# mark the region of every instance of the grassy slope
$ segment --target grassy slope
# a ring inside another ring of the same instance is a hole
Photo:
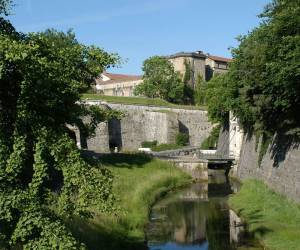
[[[167,102],[167,101],[157,98],[153,98],[133,97],[111,96],[108,96],[96,94],[83,94],[82,97],[83,101],[84,99],[95,100],[101,100],[112,103],[127,104],[133,104],[149,106],[159,106],[172,108],[187,109],[206,110],[206,106],[197,106],[179,105]]]
[[[88,223],[82,221],[72,222],[73,230],[79,239],[83,241],[88,245],[89,249],[140,249],[144,239],[144,226],[148,220],[149,209],[155,200],[163,194],[172,189],[186,184],[190,182],[190,177],[166,162],[163,162],[156,159],[152,159],[145,155],[139,154],[135,155],[131,154],[120,154],[112,156],[104,156],[101,161],[105,165],[112,171],[115,176],[114,185],[114,190],[118,199],[117,205],[120,209],[118,216],[98,214],[92,222]]]
[[[300,250],[300,205],[288,200],[284,197],[275,193],[268,188],[261,182],[254,180],[246,180],[239,193],[231,197],[229,201],[232,208],[240,214],[245,219],[249,226],[249,231],[265,245],[267,249],[274,250]]]

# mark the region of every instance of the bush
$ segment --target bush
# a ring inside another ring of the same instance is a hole
[[[189,135],[186,133],[178,133],[176,136],[176,144],[182,146],[184,146],[188,144],[189,142]]]
[[[157,140],[153,141],[143,141],[141,144],[142,147],[145,148],[151,148],[157,146],[157,142],[158,144]]]

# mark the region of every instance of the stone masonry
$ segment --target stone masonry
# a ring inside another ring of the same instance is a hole
[[[286,142],[284,142],[278,147],[273,144],[270,145],[268,150],[263,158],[260,166],[258,166],[259,144],[256,148],[256,140],[255,136],[245,135],[242,148],[237,174],[240,179],[255,178],[264,182],[275,191],[284,195],[296,201],[300,202],[300,149],[299,145],[292,145],[287,149],[284,150],[280,147]],[[279,161],[277,155],[281,155]]]
[[[86,143],[87,149],[99,152],[107,152],[111,148],[117,147],[124,150],[137,150],[143,141],[152,141],[157,140],[159,144],[164,143],[175,143],[176,134],[180,132],[188,133],[190,137],[190,146],[199,146],[202,142],[209,134],[212,128],[212,124],[208,120],[206,111],[198,110],[175,109],[171,108],[133,105],[113,104],[110,103],[105,105],[109,108],[122,111],[126,116],[120,120],[113,120],[107,123],[103,123],[99,124],[94,138],[88,138]],[[89,101],[88,104],[93,105],[103,105],[103,103],[93,101]]]

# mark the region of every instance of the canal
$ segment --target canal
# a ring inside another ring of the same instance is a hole
[[[261,249],[256,242],[249,238],[244,231],[244,225],[236,215],[228,206],[228,196],[238,190],[240,185],[238,182],[230,181],[226,178],[224,173],[216,171],[210,176],[208,183],[195,183],[185,188],[172,193],[168,195],[154,205],[150,214],[150,222],[147,227],[146,233],[149,250],[226,250],[247,249],[256,250]]]

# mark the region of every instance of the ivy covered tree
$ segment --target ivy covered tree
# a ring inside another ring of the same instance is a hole
[[[247,35],[239,38],[240,43],[239,47],[233,50],[233,61],[227,75],[218,77],[208,83],[209,93],[208,101],[211,119],[222,120],[226,112],[232,110],[239,119],[245,128],[253,128],[257,131],[272,135],[277,132],[287,133],[299,137],[300,133],[300,118],[299,114],[300,106],[300,21],[300,5],[299,0],[273,0],[272,3],[268,4],[261,15],[262,21],[259,27],[255,29]]]
[[[5,248],[22,247],[26,249],[77,249],[85,247],[75,240],[62,221],[75,215],[88,217],[92,215],[89,208],[94,207],[101,211],[106,211],[112,207],[113,198],[111,192],[112,176],[107,170],[88,164],[82,157],[74,142],[69,136],[69,132],[66,124],[76,125],[84,129],[86,133],[92,132],[98,122],[115,117],[116,113],[93,107],[85,106],[80,103],[80,94],[88,88],[95,77],[106,68],[118,62],[118,56],[110,54],[94,46],[86,46],[79,43],[72,32],[65,33],[49,30],[40,33],[22,34],[17,32],[9,22],[1,18],[0,24],[1,29],[0,34],[0,241]],[[2,14],[6,14],[9,1],[0,0],[0,10]],[[82,116],[91,116],[91,122],[87,124],[82,122]]]
[[[195,87],[194,96],[194,101],[196,105],[206,105],[206,100],[207,100],[206,96],[207,88],[207,82],[200,76],[198,76],[197,82]]]
[[[152,98],[160,98],[170,102],[177,103],[182,103],[183,99],[184,84],[182,83],[181,78],[178,72],[175,72],[174,68],[171,62],[166,59],[158,56],[154,56],[144,61],[143,66],[144,75],[143,76],[143,83],[138,85],[135,89],[135,95],[141,95]]]

